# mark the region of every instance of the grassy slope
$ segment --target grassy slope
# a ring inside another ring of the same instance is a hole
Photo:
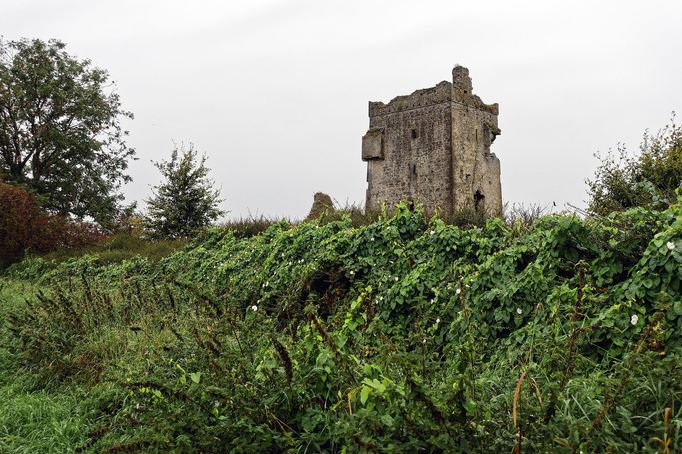
[[[56,266],[33,260],[15,268],[9,275],[41,283],[47,295],[34,298],[35,288],[3,288],[2,310],[17,317],[10,323],[17,331],[3,340],[2,389],[16,405],[0,411],[0,421],[14,422],[24,435],[6,438],[7,450],[85,444],[95,450],[115,449],[192,451],[315,449],[389,450],[454,449],[509,451],[520,437],[524,450],[656,451],[666,443],[679,450],[682,428],[681,324],[682,213],[679,204],[662,214],[638,210],[604,221],[584,222],[570,216],[545,218],[533,230],[492,222],[484,229],[462,230],[406,212],[359,229],[342,220],[325,225],[274,226],[264,234],[243,241],[218,231],[160,263],[133,260],[102,267],[89,257]],[[27,295],[34,305],[26,310],[19,295]],[[12,378],[18,364],[22,375]]]

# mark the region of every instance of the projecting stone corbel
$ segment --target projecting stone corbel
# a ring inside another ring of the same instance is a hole
[[[370,128],[362,138],[362,157],[363,161],[375,160],[377,159],[381,160],[384,159],[383,140],[383,128]]]

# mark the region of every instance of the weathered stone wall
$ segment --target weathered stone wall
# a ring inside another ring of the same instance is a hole
[[[446,209],[451,205],[450,194],[450,132],[448,127],[450,114],[449,101],[415,107],[411,107],[407,102],[402,109],[395,109],[395,99],[377,115],[370,117],[370,131],[381,131],[383,148],[383,159],[368,159],[368,184],[367,199],[369,208],[377,208],[381,202],[392,206],[402,200],[419,200],[431,211],[437,208]],[[424,93],[420,93],[418,101],[423,103]]]
[[[461,208],[470,205],[486,210],[491,215],[501,214],[502,206],[499,159],[490,151],[490,146],[500,132],[497,121],[498,104],[485,105],[480,98],[472,93],[472,84],[467,68],[455,67],[453,71],[453,96],[451,125],[452,129],[453,157],[453,199],[455,208]]]
[[[472,85],[466,68],[456,66],[453,70],[453,83],[443,81],[433,88],[418,90],[407,96],[398,96],[387,104],[376,102],[369,102],[370,128],[363,138],[362,155],[367,162],[367,207],[374,210],[384,203],[390,207],[403,200],[420,201],[430,213],[437,209],[447,215],[457,208],[469,205],[485,210],[491,214],[500,214],[502,206],[499,160],[490,151],[490,146],[500,131],[497,126],[498,105],[485,105],[472,91]]]

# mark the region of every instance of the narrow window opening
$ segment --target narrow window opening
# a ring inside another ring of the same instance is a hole
[[[418,136],[417,130],[416,129],[412,129],[411,132],[411,137],[412,139],[416,139]]]
[[[416,177],[417,173],[416,164],[413,164],[412,171],[413,175],[415,175]]]
[[[478,211],[482,209],[484,205],[484,201],[485,197],[478,189],[474,195],[474,207],[476,211]]]
[[[475,129],[475,136],[476,142],[478,145],[479,139],[479,130],[477,129]]]

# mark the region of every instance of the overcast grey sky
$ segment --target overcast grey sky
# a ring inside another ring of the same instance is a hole
[[[573,204],[582,205],[586,198],[584,181],[598,164],[592,153],[623,143],[636,150],[644,129],[656,130],[666,124],[672,110],[682,111],[682,1],[501,1],[303,0],[183,1],[3,0],[0,33],[8,40],[22,37],[63,40],[70,52],[110,71],[125,108],[135,113],[135,120],[125,123],[130,132],[129,144],[137,149],[139,160],[131,164],[130,172],[135,181],[123,190],[130,200],[143,200],[160,178],[150,161],[166,158],[174,142],[193,142],[205,154],[232,218],[252,213],[299,218],[306,215],[316,191],[326,192],[341,202],[364,202],[365,165],[360,158],[361,137],[368,127],[367,101],[384,101],[450,79],[454,63],[469,67],[476,93],[487,103],[499,102],[501,135],[492,148],[501,161],[503,197],[508,202]]]

